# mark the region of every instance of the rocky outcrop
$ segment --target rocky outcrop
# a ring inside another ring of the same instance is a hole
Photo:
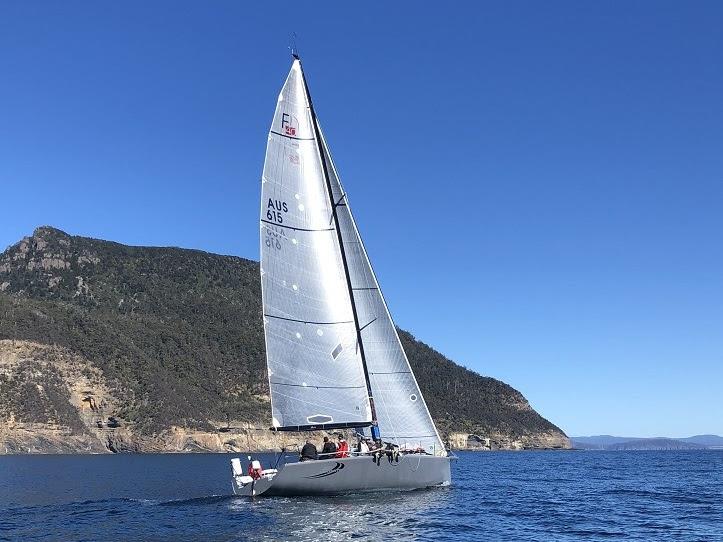
[[[216,430],[210,431],[174,426],[155,435],[148,435],[134,428],[135,424],[121,417],[122,396],[92,362],[61,347],[16,340],[0,340],[0,453],[14,454],[29,453],[215,452],[271,451],[299,449],[306,437],[321,442],[325,432],[307,434],[279,433],[268,430],[262,420],[252,423],[239,420],[213,421]],[[447,435],[448,443],[452,449],[467,450],[562,449],[570,447],[567,438],[554,432],[514,437],[498,432],[481,435],[455,432]]]
[[[569,439],[564,435],[553,431],[536,433],[531,435],[512,435],[493,431],[488,433],[474,434],[454,432],[448,435],[448,440],[450,447],[456,450],[479,451],[508,450],[567,449],[571,448]]]
[[[224,452],[293,450],[301,447],[304,438],[312,438],[320,442],[326,434],[322,432],[307,434],[279,433],[268,430],[261,421],[255,424],[238,420],[214,421],[215,431],[206,431],[175,426],[153,435],[144,434],[120,415],[121,393],[113,389],[99,369],[91,362],[63,348],[25,341],[0,340],[0,453],[16,454],[24,453],[195,452]]]

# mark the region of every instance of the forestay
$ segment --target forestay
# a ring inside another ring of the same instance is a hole
[[[344,267],[321,161],[299,61],[295,60],[280,94],[268,140],[262,182],[261,229],[261,267],[265,337],[272,405],[273,426],[279,430],[363,426],[371,423],[371,410]]]

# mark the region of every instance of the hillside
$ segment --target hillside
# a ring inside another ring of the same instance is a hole
[[[261,312],[258,263],[244,259],[176,248],[131,247],[111,242],[68,235],[51,227],[42,227],[0,255],[0,451],[61,451],[215,449],[277,446],[280,439],[266,431],[270,419]],[[470,434],[491,438],[493,447],[569,447],[569,442],[561,430],[535,412],[521,394],[503,382],[461,368],[406,332],[400,334],[430,409],[444,434],[462,448]]]
[[[714,448],[723,448],[723,437],[717,435],[709,434],[704,435],[697,435],[685,438],[679,440]]]

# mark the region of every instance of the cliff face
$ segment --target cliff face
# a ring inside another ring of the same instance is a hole
[[[174,248],[131,247],[109,242],[72,236],[45,226],[0,254],[0,453],[139,451],[228,451],[270,449],[293,445],[301,436],[290,434],[277,435],[266,430],[270,418],[257,263],[243,259]],[[458,447],[478,448],[479,438],[491,438],[490,447],[570,447],[564,433],[534,411],[520,393],[502,382],[465,370],[403,331],[400,335],[430,409],[442,432]]]

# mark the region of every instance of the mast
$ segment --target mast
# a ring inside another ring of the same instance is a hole
[[[350,299],[359,350],[368,394],[372,420],[372,436],[375,440],[380,437],[377,425],[377,416],[372,392],[372,388],[366,360],[359,321],[358,313],[354,297],[353,289],[342,234],[337,215],[337,207],[338,203],[333,200],[332,189],[327,162],[320,146],[321,137],[317,118],[308,86],[298,53],[294,50],[292,54],[293,58],[298,61],[301,69],[302,80],[312,120],[317,150],[319,154],[326,185],[329,202],[332,210],[332,214],[341,254],[348,292]]]

